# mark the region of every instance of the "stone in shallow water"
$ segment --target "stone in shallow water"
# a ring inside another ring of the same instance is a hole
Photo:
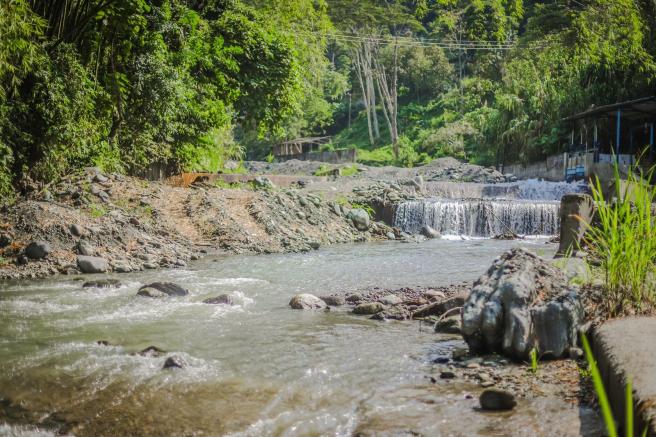
[[[178,296],[185,296],[189,294],[188,290],[185,289],[176,284],[169,282],[155,282],[150,284],[142,286],[138,291],[137,295],[147,297],[155,297]]]
[[[85,282],[82,286],[84,288],[116,288],[122,285],[120,281],[115,279],[104,279],[100,280],[96,280],[90,281]]]
[[[161,355],[165,353],[165,351],[155,346],[151,345],[140,351],[138,354],[139,355],[147,357],[156,357]]]
[[[221,295],[203,300],[203,303],[210,304],[216,304],[233,305],[234,303],[232,297],[226,294],[221,294]]]
[[[512,393],[506,391],[495,389],[488,389],[482,393],[479,399],[481,408],[484,410],[495,411],[504,411],[513,409],[517,403],[515,397]]]
[[[172,356],[168,358],[167,358],[163,366],[163,369],[179,368],[183,368],[186,367],[186,363],[181,357],[177,356]]]
[[[380,312],[385,310],[385,306],[379,302],[370,302],[368,303],[363,303],[356,306],[353,310],[353,314],[364,315],[372,315]]]
[[[289,304],[292,309],[307,310],[325,309],[327,306],[325,302],[319,298],[311,294],[303,293],[295,296],[290,300]]]
[[[344,297],[340,296],[335,296],[329,295],[331,296],[320,296],[320,300],[321,298],[327,305],[332,306],[340,306],[345,305],[346,301]]]

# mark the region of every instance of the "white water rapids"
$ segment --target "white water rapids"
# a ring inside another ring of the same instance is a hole
[[[535,235],[546,236],[558,234],[560,223],[559,210],[561,197],[568,193],[584,191],[585,186],[579,183],[553,182],[528,180],[512,183],[460,187],[460,194],[469,193],[479,197],[465,199],[449,198],[454,192],[449,190],[444,184],[432,187],[433,192],[444,193],[446,197],[417,201],[409,201],[399,204],[395,212],[393,225],[408,233],[419,233],[424,226],[429,226],[446,236],[489,237],[511,232],[520,235]]]

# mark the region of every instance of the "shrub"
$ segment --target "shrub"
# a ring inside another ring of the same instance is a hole
[[[585,240],[588,246],[592,262],[600,265],[605,275],[606,305],[611,316],[619,314],[628,309],[642,311],[646,305],[654,304],[654,272],[656,268],[656,225],[651,206],[656,200],[656,187],[649,185],[654,169],[643,175],[636,166],[630,169],[626,183],[620,180],[619,170],[616,165],[615,170],[615,188],[614,199],[605,199],[599,179],[592,186],[592,194],[597,206],[598,222],[590,226]]]

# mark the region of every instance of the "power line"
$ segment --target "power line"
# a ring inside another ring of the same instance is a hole
[[[372,42],[384,45],[394,45],[410,47],[437,47],[445,49],[472,50],[510,50],[519,48],[522,49],[538,49],[546,47],[546,45],[536,45],[532,46],[522,45],[513,42],[509,43],[494,41],[476,41],[437,39],[421,39],[405,37],[400,37],[368,35],[359,35],[334,32],[325,34],[326,37],[343,42]]]

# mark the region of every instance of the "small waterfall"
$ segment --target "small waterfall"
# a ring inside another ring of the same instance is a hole
[[[428,225],[437,230],[443,235],[461,235],[483,237],[490,237],[511,231],[520,235],[556,235],[559,231],[559,201],[495,200],[478,199],[470,200],[459,200],[446,199],[442,200],[410,201],[399,204],[396,210],[393,225],[408,233],[418,233],[424,225]]]

